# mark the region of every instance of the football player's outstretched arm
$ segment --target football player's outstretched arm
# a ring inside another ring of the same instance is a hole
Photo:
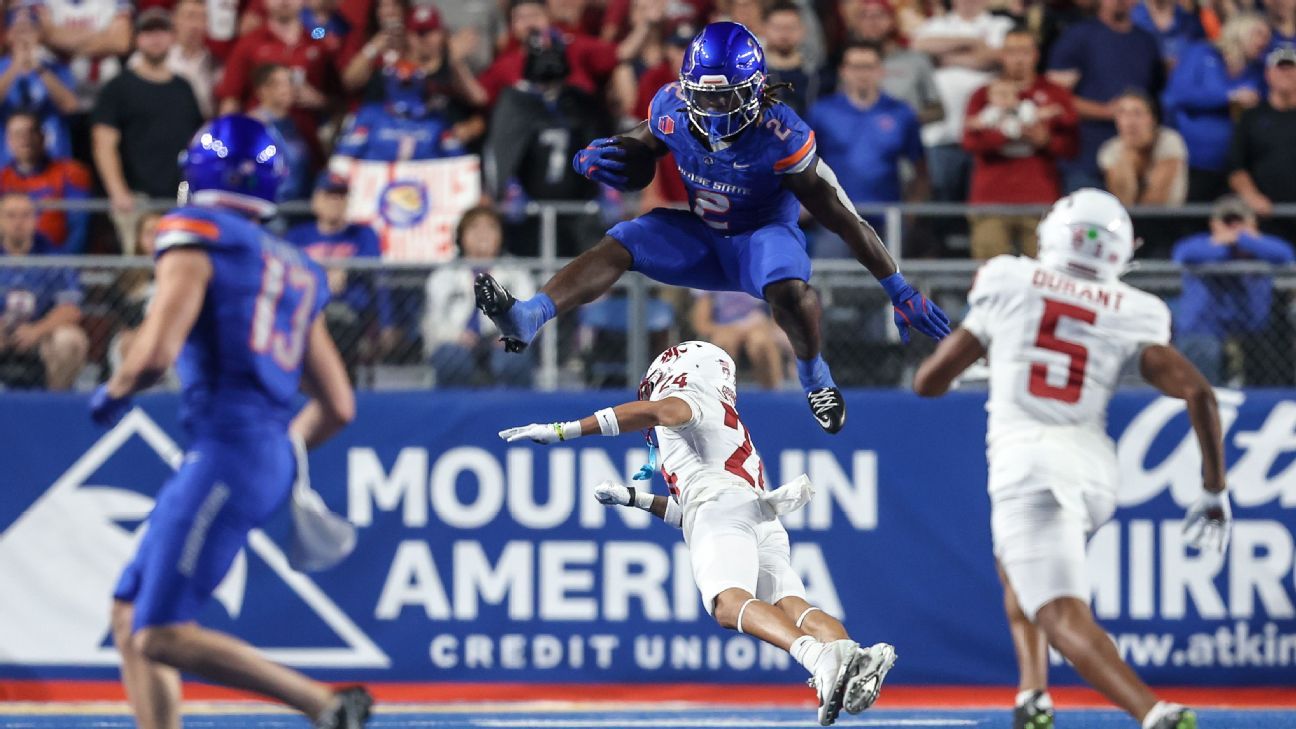
[[[167,252],[158,259],[155,275],[156,293],[136,336],[125,354],[122,364],[102,389],[109,400],[121,401],[155,384],[174,363],[202,309],[207,285],[212,275],[212,265],[207,253],[197,248],[180,248]]]
[[[938,397],[946,393],[961,374],[970,366],[986,354],[984,346],[973,334],[965,329],[961,328],[956,330],[948,337],[941,341],[934,353],[921,363],[914,377],[913,388],[916,394],[923,397]]]
[[[499,432],[500,437],[510,443],[528,439],[543,445],[589,435],[617,436],[623,431],[636,431],[658,426],[669,427],[678,427],[686,424],[694,418],[691,406],[679,397],[667,397],[657,401],[633,401],[599,411],[578,421],[542,424],[536,423],[507,429]]]
[[[301,387],[312,398],[294,419],[290,431],[300,437],[308,449],[316,447],[334,435],[353,420],[355,415],[355,398],[343,361],[326,327],[324,316],[319,314],[312,325],[303,364]]]
[[[613,481],[605,481],[595,487],[595,498],[601,503],[608,506],[632,506],[647,511],[675,528],[682,528],[682,513],[674,499],[666,496],[636,489],[635,487],[628,487]]]
[[[1184,400],[1190,423],[1197,437],[1202,460],[1203,493],[1188,510],[1182,529],[1186,543],[1203,550],[1212,549],[1222,553],[1227,549],[1232,521],[1231,508],[1227,494],[1221,427],[1216,399],[1209,383],[1193,364],[1174,348],[1167,345],[1154,345],[1144,348],[1140,358],[1140,372],[1147,381],[1167,396]]]
[[[845,241],[857,258],[881,284],[893,303],[895,323],[905,344],[909,341],[909,328],[913,328],[933,339],[940,340],[950,333],[949,318],[940,308],[906,282],[876,231],[857,212],[829,166],[820,158],[803,171],[783,175],[784,186],[792,192],[817,221]]]

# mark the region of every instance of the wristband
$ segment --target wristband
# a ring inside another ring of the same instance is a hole
[[[628,497],[628,505],[633,506],[646,511],[651,511],[654,499],[653,493],[649,491],[640,491],[633,487],[627,487]]]
[[[602,435],[607,436],[615,436],[620,435],[619,422],[612,408],[605,408],[596,412],[594,416],[599,426]]]
[[[571,440],[582,436],[582,429],[579,421],[570,421],[565,423],[554,423],[554,425],[559,441]]]
[[[899,271],[885,278],[878,280],[881,286],[892,300],[894,302],[898,294],[902,292],[908,285],[906,281]]]

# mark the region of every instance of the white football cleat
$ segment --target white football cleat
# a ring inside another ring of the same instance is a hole
[[[810,687],[816,689],[820,703],[818,711],[818,719],[821,726],[828,726],[834,723],[841,709],[848,682],[856,676],[865,661],[865,656],[859,649],[858,644],[850,640],[838,640],[829,643],[823,656],[818,660],[814,674],[807,682]]]
[[[878,643],[868,648],[861,647],[857,649],[863,660],[857,675],[848,681],[842,707],[851,714],[856,714],[868,709],[875,703],[880,693],[883,681],[898,657],[894,647],[886,643]]]

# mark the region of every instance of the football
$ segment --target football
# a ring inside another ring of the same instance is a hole
[[[656,157],[648,146],[641,141],[628,137],[617,137],[619,146],[626,150],[624,173],[628,180],[624,190],[631,191],[638,191],[647,187],[651,182],[655,174]]]

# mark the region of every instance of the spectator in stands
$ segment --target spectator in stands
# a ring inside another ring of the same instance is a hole
[[[638,81],[637,100],[634,111],[634,118],[640,121],[647,119],[652,98],[662,86],[677,81],[685,52],[700,27],[686,22],[673,26],[665,37],[661,62],[645,71]],[[665,205],[680,205],[688,202],[688,194],[672,154],[667,154],[657,160],[656,170],[653,181],[640,197],[642,211]]]
[[[1152,35],[1157,41],[1161,57],[1168,69],[1174,68],[1183,50],[1188,46],[1205,39],[1205,32],[1200,21],[1196,15],[1175,0],[1142,0],[1131,10],[1131,18],[1134,25]]]
[[[285,240],[303,250],[313,259],[326,266],[331,299],[325,310],[325,320],[354,382],[357,366],[363,360],[372,361],[394,346],[399,337],[395,328],[389,293],[385,281],[372,269],[351,271],[328,264],[357,259],[380,260],[382,253],[377,234],[368,226],[347,221],[348,180],[325,170],[317,179],[310,205],[316,220],[293,227],[285,235]]]
[[[92,114],[93,156],[102,183],[111,203],[111,212],[124,253],[133,254],[137,209],[137,196],[165,200],[174,199],[179,183],[178,157],[202,123],[203,118],[192,88],[170,70],[166,60],[175,38],[170,14],[159,8],[152,8],[140,14],[136,22],[136,45],[140,52],[139,61],[108,83],[100,94]]]
[[[927,175],[919,124],[915,113],[908,105],[883,93],[881,87],[884,74],[881,48],[876,44],[850,43],[843,52],[838,72],[838,92],[817,102],[808,113],[807,121],[816,132],[818,153],[834,171],[850,200],[856,203],[910,201],[923,200],[926,195]],[[844,245],[835,235],[826,234],[816,237],[815,256],[850,256]],[[904,158],[916,168],[908,190],[901,190],[900,162]]]
[[[497,40],[507,36],[504,10],[499,0],[431,0],[431,6],[437,8],[445,24],[453,33],[450,42],[452,46],[460,51],[469,67],[475,73],[480,73],[488,67],[494,57]]]
[[[39,31],[28,10],[11,13],[10,26],[5,30],[9,53],[0,58],[0,118],[6,119],[17,112],[34,112],[39,116],[48,152],[58,158],[71,156],[72,148],[68,128],[62,116],[73,114],[79,110],[79,101],[74,91],[75,82],[70,69],[46,50],[39,42]],[[7,148],[0,148],[0,165],[9,161]]]
[[[49,243],[36,229],[36,211],[33,201],[23,192],[9,192],[0,197],[0,384],[10,388],[47,388],[51,390],[69,390],[87,361],[88,338],[80,327],[82,291],[75,271],[65,268],[5,266],[4,259],[11,257],[48,254]]]
[[[1270,51],[1281,47],[1296,48],[1296,0],[1263,0],[1263,6],[1272,32],[1270,44]]]
[[[1130,91],[1116,98],[1114,105],[1117,135],[1104,143],[1098,153],[1098,163],[1105,176],[1105,187],[1126,206],[1147,205],[1179,205],[1185,201],[1189,181],[1187,162],[1190,156],[1183,137],[1173,129],[1160,125],[1152,101],[1140,92]]]
[[[1163,100],[1167,122],[1179,131],[1187,145],[1189,170],[1188,199],[1195,202],[1213,201],[1228,191],[1227,158],[1233,126],[1233,114],[1254,107],[1260,102],[1264,85],[1263,59],[1271,34],[1261,15],[1244,13],[1233,16],[1223,27],[1221,35],[1214,43],[1202,42],[1188,46],[1180,56],[1180,61],[1170,76]]]
[[[75,83],[74,90],[78,100],[76,119],[72,124],[73,138],[84,129],[84,113],[89,111],[103,85],[122,70],[119,58],[129,53],[132,45],[131,4],[128,0],[42,0],[32,4],[43,43],[69,63]]]
[[[103,88],[92,114],[93,154],[99,176],[111,203],[111,212],[124,253],[133,254],[138,198],[173,199],[179,183],[177,159],[203,120],[193,89],[169,69],[167,59],[174,37],[171,15],[160,8],[152,8],[140,14],[136,22],[136,45],[139,51],[138,61]]]
[[[625,39],[630,33],[634,25],[633,15],[637,6],[661,2],[663,0],[608,0],[604,14],[600,36],[604,41],[617,42]],[[669,27],[684,25],[700,28],[710,22],[716,9],[716,2],[712,0],[672,0],[665,3],[664,24]]]
[[[633,62],[650,38],[652,30],[663,20],[664,8],[658,3],[634,4],[631,29],[625,39],[615,44],[580,34],[566,36],[553,26],[543,0],[512,0],[510,10],[510,34],[514,47],[500,54],[479,79],[493,105],[504,90],[524,79],[524,72],[533,36],[540,36],[551,42],[556,39],[564,50],[567,68],[566,84],[587,94],[596,94],[610,78],[619,64]],[[617,89],[618,103],[628,111],[633,103],[633,89]]]
[[[19,112],[10,116],[5,126],[5,138],[10,160],[0,171],[0,193],[25,192],[43,206],[50,201],[83,201],[89,197],[90,177],[88,170],[77,161],[67,158],[51,158],[48,154],[38,116],[31,112]],[[88,211],[66,211],[46,207],[38,217],[37,230],[49,240],[54,252],[70,254],[85,253],[89,215]]]
[[[493,110],[483,151],[486,192],[498,201],[523,194],[532,200],[551,201],[594,200],[599,195],[599,187],[574,171],[570,159],[591,140],[606,134],[611,126],[601,112],[601,106],[590,95],[564,79],[570,78],[566,54],[561,38],[553,34],[530,36],[527,52],[526,78],[503,91]],[[559,217],[559,251],[564,256],[579,254],[581,244],[596,241],[603,227],[597,215],[568,215]],[[510,252],[519,255],[535,255],[538,251],[539,226],[533,221],[510,237]]]
[[[971,159],[961,144],[965,111],[971,94],[993,78],[989,71],[997,64],[999,49],[1013,22],[1007,18],[990,14],[987,9],[988,0],[952,0],[950,12],[927,21],[918,30],[913,40],[913,48],[933,56],[937,63],[935,80],[944,111],[943,120],[929,124],[923,129],[923,140],[927,147],[933,199],[940,201],[966,201]]]
[[[963,145],[973,158],[970,204],[1050,204],[1062,195],[1058,161],[1074,155],[1078,144],[1078,118],[1069,92],[1036,74],[1039,52],[1034,35],[1022,25],[1005,36],[1002,52],[1003,68],[999,78],[973,93],[966,112]],[[1036,229],[1039,215],[976,215],[970,217],[972,258],[985,260],[1000,254],[1015,253],[1033,256],[1037,253]]]
[[[824,91],[824,78],[820,70],[808,63],[801,49],[806,32],[799,5],[789,0],[781,0],[771,5],[765,14],[765,35],[763,40],[767,70],[767,84],[788,83],[791,87],[782,91],[779,98],[802,116]]]
[[[786,371],[785,356],[791,350],[785,336],[774,321],[765,303],[743,292],[707,292],[697,291],[695,295],[690,317],[690,323],[698,339],[709,341],[724,350],[738,363],[745,355],[753,370],[757,382],[766,389],[776,389],[782,385]]]
[[[1174,318],[1176,346],[1216,385],[1244,384],[1252,386],[1290,383],[1290,357],[1278,355],[1271,346],[1273,278],[1268,274],[1199,274],[1190,269],[1183,275],[1183,292]],[[1241,260],[1262,261],[1278,265],[1292,263],[1296,258],[1288,241],[1259,233],[1254,212],[1237,196],[1226,196],[1218,201],[1212,213],[1209,233],[1200,233],[1180,240],[1173,248],[1173,261],[1189,266]],[[1225,366],[1223,353],[1231,340],[1241,351],[1243,363],[1243,383],[1234,383]],[[1280,358],[1276,363],[1265,356]]]
[[[292,71],[294,102],[292,112],[293,121],[302,135],[312,147],[312,155],[316,160],[323,157],[316,146],[321,115],[329,104],[329,96],[338,85],[333,63],[342,51],[337,39],[327,35],[322,39],[314,39],[302,22],[302,0],[265,0],[266,16],[265,25],[242,36],[230,53],[223,76],[215,91],[220,113],[230,113],[249,108],[254,101],[252,75],[257,67],[270,63],[286,66]]]
[[[436,373],[438,386],[461,387],[477,384],[484,379],[501,386],[528,387],[532,382],[533,354],[518,355],[505,353],[494,324],[477,310],[473,292],[474,276],[479,272],[488,272],[517,296],[533,296],[537,289],[535,278],[531,273],[502,259],[502,226],[498,216],[490,207],[476,207],[464,213],[455,233],[464,266],[445,266],[434,271],[426,283],[427,310],[423,320],[423,338],[425,350]]]
[[[207,45],[207,10],[205,0],[177,0],[172,13],[176,41],[168,56],[168,65],[175,74],[189,83],[194,92],[203,116],[209,119],[215,111],[214,89],[218,73],[217,62]]]
[[[253,72],[252,79],[256,103],[250,114],[276,129],[285,143],[283,155],[288,171],[288,177],[279,189],[280,199],[286,201],[306,199],[310,195],[312,170],[311,146],[303,137],[296,125],[291,114],[293,102],[293,84],[290,71],[287,67],[271,63],[259,67]]]
[[[1296,131],[1296,48],[1283,47],[1270,52],[1267,57],[1266,80],[1269,89],[1265,101],[1242,114],[1235,128],[1229,159],[1231,188],[1259,215],[1266,216],[1272,213],[1274,203],[1296,203]],[[1278,227],[1289,240],[1296,228],[1289,222]]]
[[[1114,114],[1116,97],[1129,89],[1137,89],[1155,99],[1163,84],[1164,69],[1156,39],[1149,33],[1133,25],[1130,15],[1132,0],[1099,0],[1096,16],[1067,28],[1050,52],[1047,79],[1070,90],[1080,117],[1080,148],[1075,160],[1063,165],[1063,181],[1065,194],[1083,187],[1102,187],[1102,178],[1097,163],[1097,153],[1101,144],[1115,135]]]
[[[916,111],[922,125],[937,122],[944,118],[944,111],[935,81],[935,67],[926,53],[906,48],[900,42],[896,24],[895,11],[888,0],[844,0],[840,6],[847,22],[850,40],[880,44],[883,48],[885,73],[883,92],[904,102]]]
[[[341,71],[341,81],[345,90],[354,91],[363,87],[375,68],[396,62],[404,48],[405,38],[405,20],[409,11],[409,0],[372,0],[367,24],[362,32],[352,33],[348,38],[348,42],[339,55],[337,66]],[[356,74],[365,73],[363,79],[355,79]]]

